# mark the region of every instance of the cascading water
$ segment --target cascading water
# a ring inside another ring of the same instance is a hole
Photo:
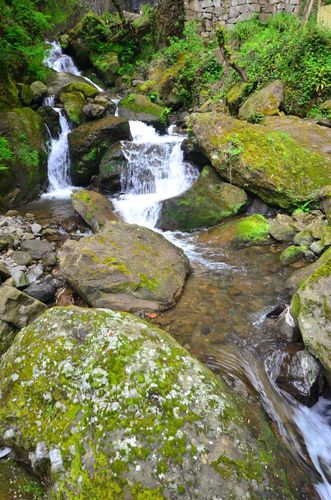
[[[121,180],[123,195],[112,200],[116,209],[126,221],[151,228],[155,228],[161,206],[160,201],[175,196],[188,189],[197,176],[198,172],[183,161],[183,154],[181,150],[182,136],[173,133],[171,127],[167,135],[160,136],[154,128],[138,121],[131,121],[130,126],[133,142],[122,142],[124,154],[128,161],[128,169],[123,172]]]
[[[48,55],[44,62],[46,66],[58,72],[64,72],[79,76],[82,75],[74,63],[73,59],[69,56],[63,53],[61,45],[57,41],[49,42],[50,48]]]

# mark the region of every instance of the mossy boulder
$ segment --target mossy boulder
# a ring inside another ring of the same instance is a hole
[[[47,92],[48,90],[46,85],[42,82],[38,81],[33,81],[35,82],[31,83],[30,88],[32,96],[32,100],[34,103],[41,104],[44,98],[45,96],[46,98]]]
[[[186,277],[189,271],[189,263],[184,253],[161,235],[148,229],[118,221],[107,223],[103,230],[94,236],[83,238],[79,241],[67,241],[62,248],[60,254],[60,269],[64,277],[86,302],[94,307],[103,307],[120,310],[133,311],[144,310],[157,311],[166,309],[174,305],[178,299],[183,289]]]
[[[9,112],[0,113],[0,205],[6,206],[20,203],[32,199],[39,194],[41,187],[47,182],[47,155],[45,146],[46,138],[46,130],[42,120],[38,113],[29,108],[16,108]]]
[[[74,210],[78,213],[93,230],[93,231],[97,232],[104,227],[106,223],[112,220],[118,220],[118,216],[116,215],[114,207],[111,201],[105,196],[95,191],[87,190],[78,190],[73,193],[71,197]]]
[[[305,255],[308,250],[308,246],[303,245],[299,246],[291,245],[281,253],[280,258],[282,265],[286,266],[296,262],[299,260],[304,259]]]
[[[41,117],[44,122],[45,122],[51,133],[52,137],[57,138],[58,138],[61,132],[60,117],[59,113],[54,109],[50,106],[43,106],[38,109],[38,113]]]
[[[85,105],[86,101],[85,100],[84,95],[79,92],[66,93],[62,92],[60,96],[61,103],[63,104],[64,108],[69,119],[76,125],[80,124],[83,120],[83,109]]]
[[[307,348],[314,356],[320,360],[327,372],[329,380],[331,380],[331,296],[330,292],[331,288],[331,249],[328,249],[314,266],[311,274],[302,281],[291,302],[291,311],[300,329],[304,343]]]
[[[6,75],[2,74],[0,78],[0,111],[4,111],[14,107],[18,107],[21,105],[19,97],[19,91],[15,83]]]
[[[284,96],[284,89],[281,81],[277,80],[250,95],[245,102],[240,108],[238,114],[239,119],[245,120],[253,122],[263,116],[271,116],[280,114],[280,108],[283,102]]]
[[[81,94],[86,98],[94,97],[100,92],[94,86],[90,84],[85,81],[75,81],[73,82],[68,84],[61,89],[61,93],[77,93],[77,92]]]
[[[79,83],[87,85],[86,81],[83,77],[63,72],[54,72],[48,77],[47,84],[48,90],[47,92],[49,96],[54,95],[58,95],[62,89],[70,85],[71,84],[75,84]]]
[[[91,61],[92,65],[100,79],[108,86],[113,86],[115,83],[119,75],[118,72],[120,65],[118,55],[116,52],[111,51],[100,55],[91,55]]]
[[[163,202],[159,218],[156,226],[164,230],[173,230],[190,231],[199,228],[212,226],[237,213],[244,207],[247,202],[247,195],[242,189],[222,181],[213,168],[207,166],[202,171],[199,177],[189,190],[178,196],[170,199]]]
[[[102,158],[105,153],[110,146],[120,140],[131,140],[132,138],[128,121],[123,118],[111,116],[106,116],[104,118],[85,123],[76,128],[68,137],[71,159],[71,174],[72,180],[75,185],[84,186],[88,185],[92,176],[98,174],[99,165]]]
[[[214,498],[270,498],[277,499],[305,497],[306,476],[284,446],[277,441],[262,411],[234,394],[219,378],[191,356],[167,333],[131,315],[112,311],[59,307],[48,310],[42,317],[19,333],[13,346],[4,356],[0,365],[0,388],[3,400],[0,410],[0,439],[3,444],[12,446],[17,454],[25,460],[49,487],[48,498],[127,498],[138,499],[193,498],[209,499]]]
[[[143,95],[135,94],[131,94],[120,100],[118,109],[119,111],[119,116],[123,117],[129,120],[136,120],[141,121],[159,128],[164,124],[166,118],[164,114],[164,108],[150,101],[149,98]]]
[[[199,237],[199,241],[223,247],[229,246],[235,248],[239,248],[247,246],[252,246],[270,244],[271,240],[269,234],[270,225],[267,219],[263,216],[259,214],[249,216],[240,218],[222,224],[203,233]]]
[[[25,465],[8,458],[0,460],[0,498],[3,500],[19,499],[30,500],[41,500],[45,498],[45,489],[38,478],[29,472]]]
[[[213,166],[223,178],[254,193],[267,203],[289,209],[294,208],[303,203],[317,199],[321,188],[329,184],[331,179],[331,157],[329,153],[331,140],[331,130],[294,117],[267,117],[262,125],[248,124],[223,114],[213,113],[200,113],[191,115],[190,125],[199,144],[204,150]]]

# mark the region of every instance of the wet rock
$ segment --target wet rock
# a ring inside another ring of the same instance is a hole
[[[189,231],[204,227],[212,226],[231,216],[235,215],[247,204],[247,196],[245,191],[230,184],[223,182],[213,168],[207,166],[202,171],[199,177],[193,185],[187,191],[180,195],[163,202],[159,217],[156,226],[164,230],[174,230]]]
[[[38,109],[38,113],[46,124],[53,138],[58,138],[60,134],[61,130],[61,128],[59,118],[59,113],[50,106],[43,106]]]
[[[74,192],[71,197],[74,210],[78,213],[93,230],[94,232],[98,232],[104,227],[107,222],[118,220],[118,217],[115,211],[113,204],[106,196],[91,190],[80,190]]]
[[[104,83],[109,86],[113,86],[115,83],[118,76],[118,70],[120,67],[120,65],[117,52],[109,51],[111,52],[104,53],[100,55],[95,55],[91,57],[92,64],[95,69],[97,74]]]
[[[53,246],[46,240],[39,240],[33,239],[35,240],[31,240],[23,241],[21,245],[21,249],[26,252],[31,256],[33,260],[38,260],[42,258],[47,254],[53,252]]]
[[[109,148],[105,153],[101,161],[99,169],[98,184],[102,190],[113,194],[121,190],[121,176],[129,167],[128,161],[124,155],[121,143],[116,143]]]
[[[276,350],[270,357],[268,363],[273,365],[272,371],[274,379],[277,385],[303,404],[309,406],[313,406],[317,401],[321,393],[325,384],[325,380],[321,364],[308,352],[294,347],[295,348],[284,350]]]
[[[305,229],[296,234],[296,235],[293,240],[294,244],[300,246],[308,246],[312,244],[314,240],[314,238],[310,230],[309,229]]]
[[[120,100],[118,107],[119,116],[131,120],[136,120],[144,122],[157,128],[163,130],[165,125],[166,117],[164,113],[165,109],[149,100],[146,96],[138,94],[131,94]]]
[[[54,72],[49,79],[48,84],[48,95],[50,96],[54,95],[58,95],[61,90],[70,84],[80,82],[78,83],[86,84],[86,80],[83,77],[63,72]]]
[[[291,302],[291,311],[300,329],[306,348],[317,358],[318,358],[328,373],[329,379],[331,376],[331,294],[331,249],[328,249],[316,263],[313,268],[313,272],[305,279],[301,283]]]
[[[253,197],[245,211],[245,215],[252,215],[259,214],[264,216],[265,217],[271,217],[275,216],[275,213],[277,213],[277,209],[273,207],[271,207],[258,198],[257,197]]]
[[[295,224],[292,218],[285,214],[278,214],[274,220],[270,224],[270,235],[278,241],[284,242],[288,242],[292,241],[297,232]]]
[[[200,168],[202,168],[211,163],[208,158],[202,149],[199,145],[194,137],[185,138],[181,146],[184,154],[184,160],[187,161]]]
[[[10,270],[11,276],[14,281],[15,287],[20,288],[24,288],[29,285],[29,281],[25,272],[25,267],[24,265],[24,270],[21,269],[21,266],[17,267],[15,267]]]
[[[213,113],[197,113],[190,116],[190,125],[199,145],[205,152],[213,166],[224,179],[255,194],[268,204],[288,209],[294,208],[303,203],[317,199],[319,191],[322,187],[330,184],[331,176],[331,158],[330,154],[331,130],[309,123],[295,117],[267,117],[261,125],[248,124],[223,114]]]
[[[12,325],[17,328],[22,328],[24,327],[45,311],[46,307],[45,305],[23,293],[11,286],[3,285],[0,289],[0,320]]]
[[[17,332],[17,329],[7,323],[7,322],[0,320],[0,355],[1,357],[3,353],[7,351],[13,342],[14,339]]]
[[[40,282],[35,283],[28,286],[24,291],[24,293],[37,300],[46,304],[51,302],[55,300],[55,296],[57,291],[61,284],[60,280],[54,279],[51,275]]]
[[[105,491],[111,495],[145,498],[149,496],[170,498],[178,496],[204,498],[229,497],[236,491],[239,499],[248,497],[281,499],[304,493],[305,474],[276,439],[262,411],[229,390],[222,380],[193,358],[167,333],[125,313],[71,307],[50,309],[32,325],[23,330],[0,364],[0,388],[3,399],[0,433],[6,446],[14,441],[16,450],[51,486],[48,496],[72,495],[83,498],[91,494],[102,497]],[[291,475],[280,474],[285,464]]]
[[[38,235],[40,232],[42,228],[42,226],[40,224],[34,223],[32,224],[31,225],[31,230],[34,235]]]
[[[296,262],[301,259],[304,259],[308,248],[307,246],[296,246],[292,245],[283,251],[280,256],[280,260],[283,266],[286,266]]]
[[[62,103],[66,113],[70,121],[77,125],[83,122],[84,115],[83,114],[83,109],[85,105],[86,101],[84,95],[79,92],[61,92],[60,97],[60,102]]]
[[[282,81],[277,80],[250,95],[243,105],[239,108],[238,118],[252,122],[264,116],[271,116],[280,114],[279,110],[282,105],[284,97],[284,91]]]
[[[277,307],[276,309],[267,315],[268,321],[268,325],[272,330],[272,337],[284,341],[293,343],[298,341],[301,337],[299,329],[296,327],[295,322],[291,315],[289,306],[285,304]]]
[[[42,264],[38,263],[40,264],[36,264],[30,267],[27,273],[27,279],[30,284],[32,284],[36,282],[43,274],[44,270]]]
[[[164,310],[174,305],[182,292],[186,277],[189,271],[189,263],[184,253],[159,234],[145,228],[117,221],[108,223],[105,228],[94,236],[82,238],[79,242],[69,240],[63,246],[60,252],[60,269],[63,276],[85,301],[94,307],[103,307],[122,310],[133,311],[145,310],[152,311]]]
[[[253,246],[258,245],[271,244],[271,240],[269,236],[269,221],[261,215],[257,214],[251,216],[239,218],[229,222],[224,223],[200,234],[199,241],[223,247],[229,246],[235,248],[239,248],[247,246]]]
[[[106,116],[104,118],[85,123],[74,130],[69,136],[69,143],[72,162],[72,181],[77,185],[83,186],[88,184],[93,175],[97,175],[100,162],[104,154],[111,145],[121,140],[131,140],[132,138],[128,121],[124,119],[111,116]]]

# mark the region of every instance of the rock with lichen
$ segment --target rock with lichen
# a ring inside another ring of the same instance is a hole
[[[240,119],[254,122],[254,120],[260,117],[267,116],[279,115],[280,113],[279,109],[283,103],[284,93],[283,85],[281,81],[275,80],[265,87],[251,94],[239,110],[238,116]]]
[[[108,222],[112,220],[118,220],[118,217],[116,213],[112,202],[105,196],[95,191],[89,190],[78,190],[73,193],[71,197],[74,210],[79,214],[92,229],[96,232],[103,228],[106,224]]]
[[[197,113],[190,116],[190,125],[199,145],[207,155],[212,165],[224,179],[257,195],[266,203],[288,209],[294,208],[308,202],[317,201],[322,187],[330,184],[331,178],[331,160],[329,152],[331,139],[331,130],[304,121],[296,117],[266,117],[263,124],[248,124],[224,114],[216,113]]]
[[[42,317],[19,333],[13,345],[0,362],[0,388],[3,403],[0,409],[0,440],[3,445],[11,446],[19,457],[23,458],[49,487],[48,498],[131,498],[135,499],[194,498],[266,498],[281,499],[304,496],[306,476],[280,443],[276,439],[262,411],[232,393],[221,380],[191,356],[165,332],[129,314],[111,311],[71,308],[51,308]]]
[[[78,241],[69,240],[65,243],[60,252],[60,269],[64,277],[85,301],[93,307],[104,307],[118,310],[133,311],[145,310],[152,311],[160,311],[173,306],[181,294],[190,268],[188,260],[183,251],[171,243],[161,235],[149,229],[119,221],[113,221],[106,224],[102,231],[93,236],[83,238]]]
[[[312,272],[306,271],[306,275],[299,285],[297,290],[292,299],[291,306],[292,313],[300,329],[305,346],[315,357],[319,359],[329,375],[329,381],[331,376],[331,296],[330,292],[331,288],[331,249],[328,249],[317,262],[310,267]]]

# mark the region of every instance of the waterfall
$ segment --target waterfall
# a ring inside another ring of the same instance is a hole
[[[122,145],[124,154],[128,162],[128,169],[122,172],[121,183],[123,194],[118,198],[114,198],[113,202],[116,209],[126,221],[151,228],[155,227],[161,207],[160,201],[175,196],[188,189],[197,176],[197,171],[183,161],[183,154],[181,150],[181,144],[184,137],[174,133],[171,127],[166,135],[159,135],[153,127],[138,121],[131,121],[130,126],[133,142],[123,141]]]
[[[58,72],[64,72],[79,76],[82,74],[80,72],[74,63],[73,59],[69,56],[63,53],[61,45],[57,41],[53,41],[48,43],[50,49],[47,57],[44,62],[46,66]]]

